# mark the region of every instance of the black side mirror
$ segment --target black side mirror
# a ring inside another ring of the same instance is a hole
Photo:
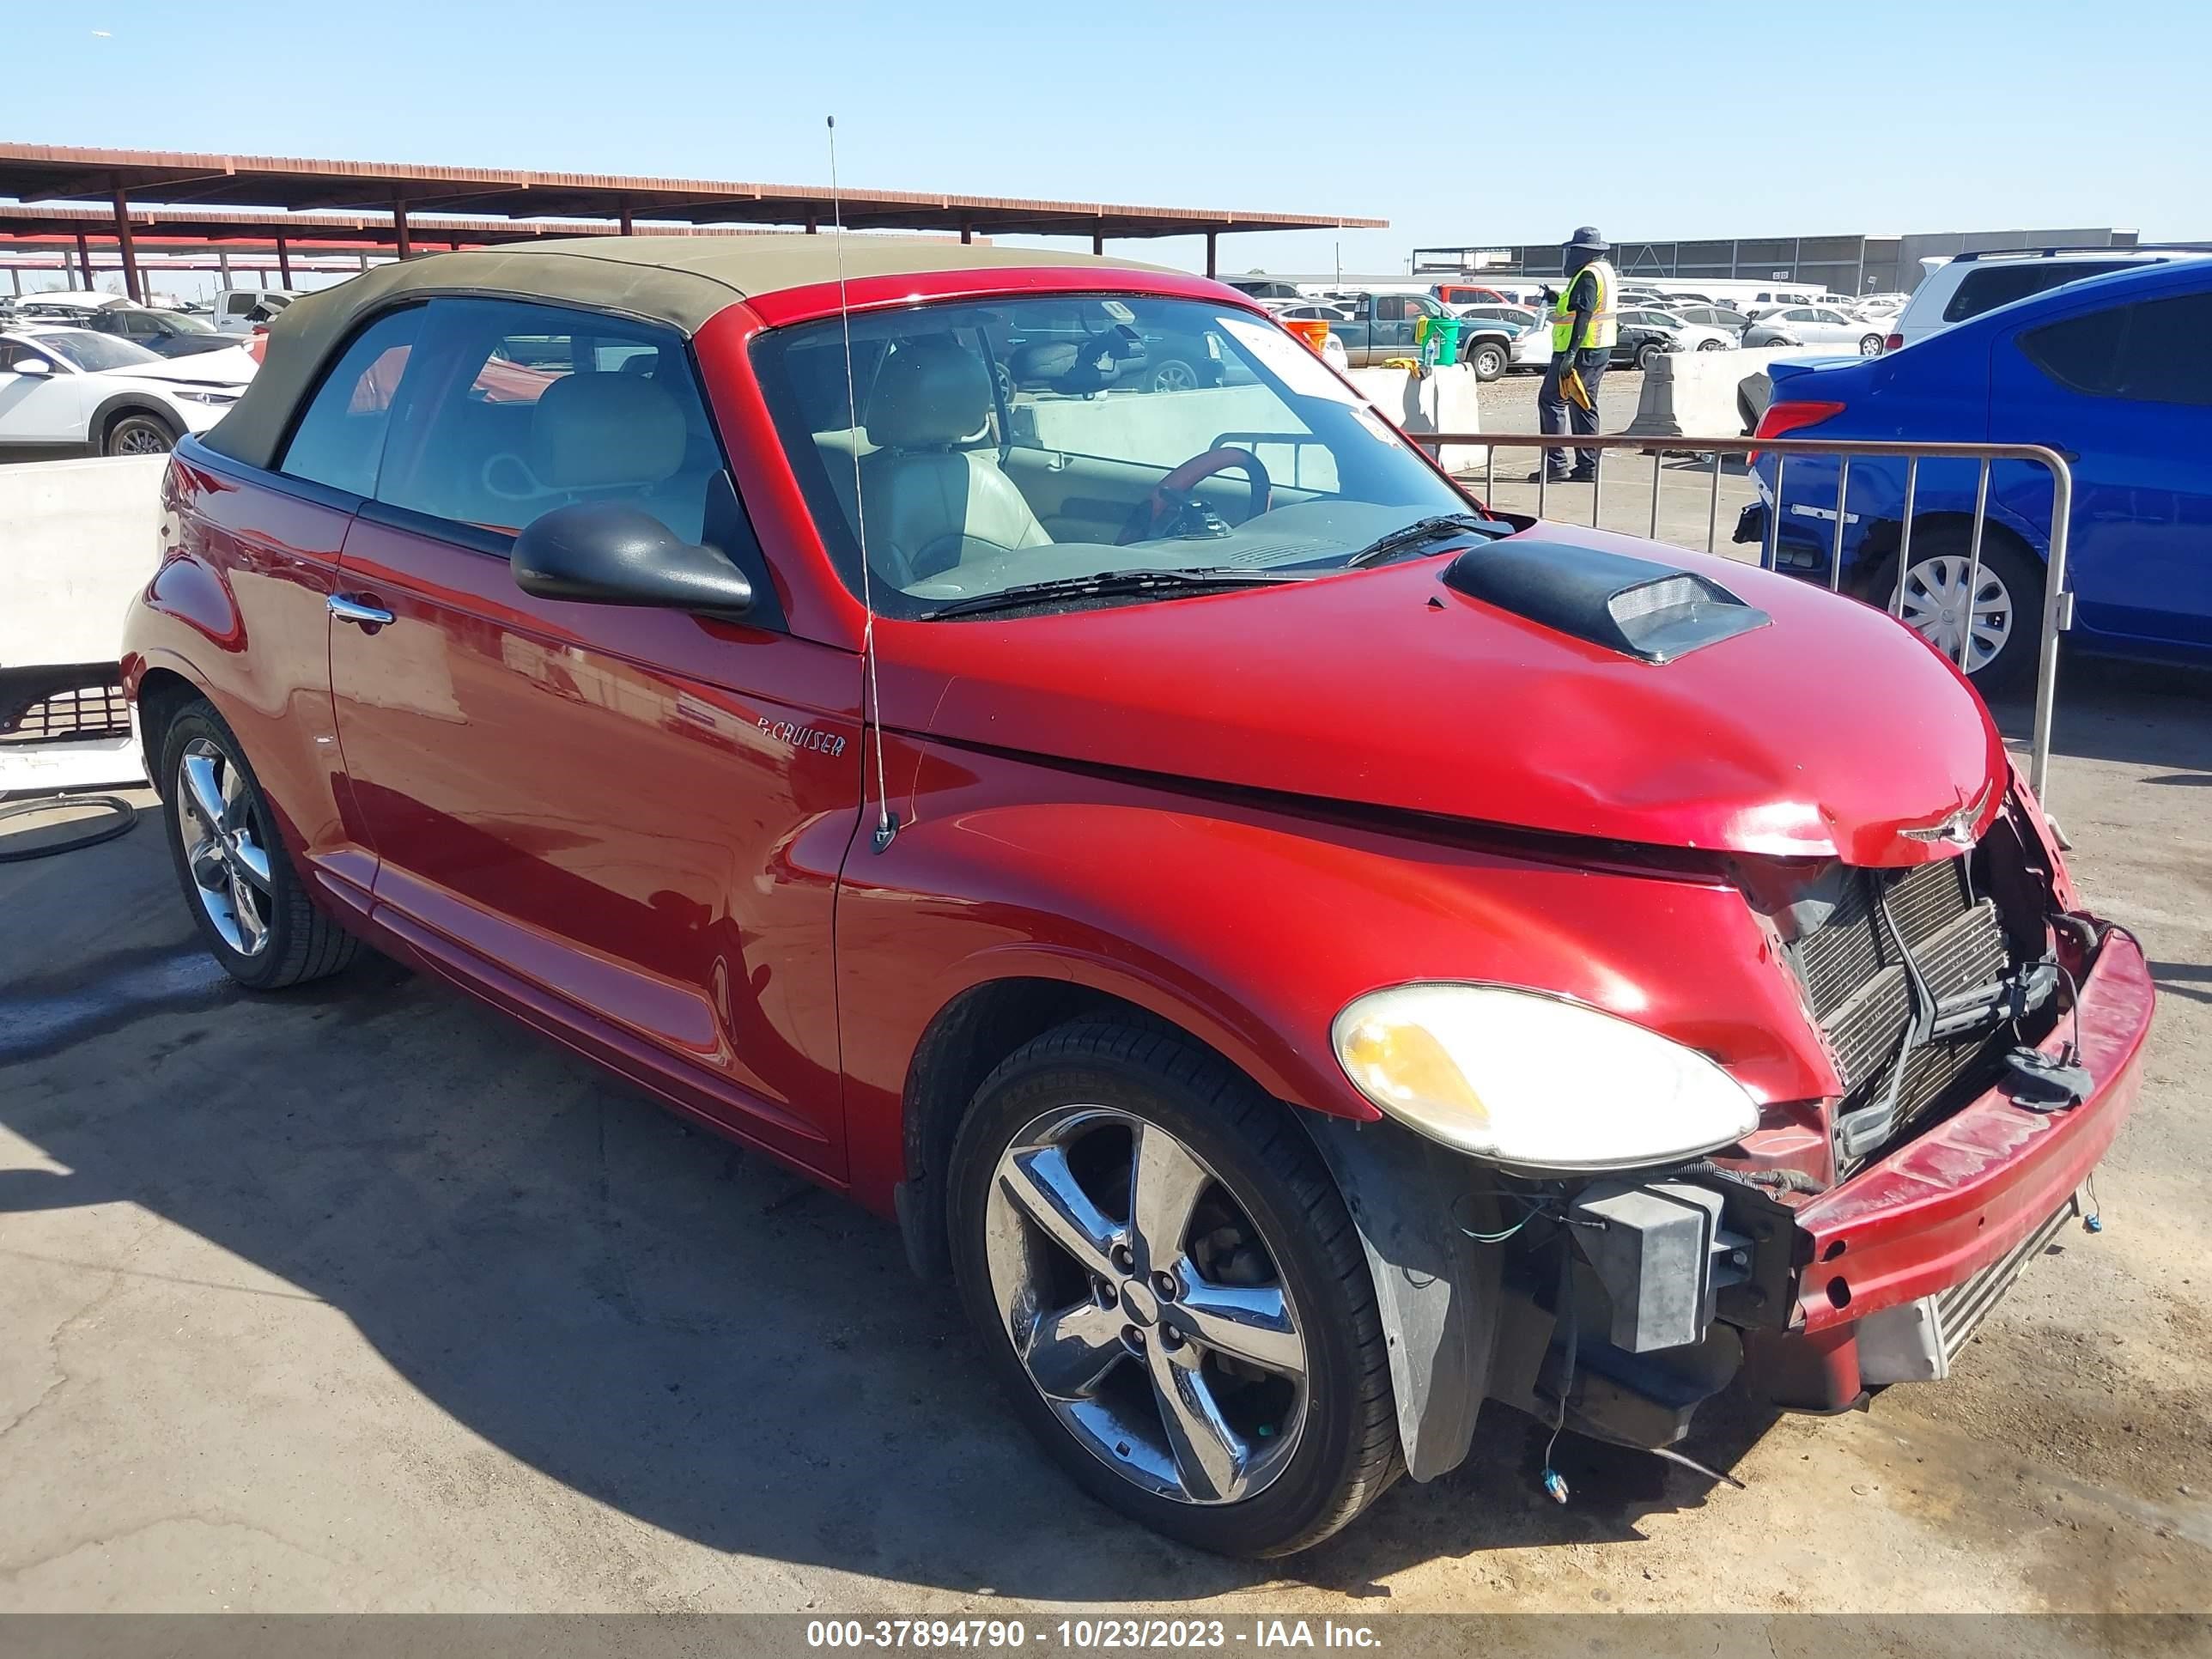
[[[511,564],[519,586],[535,596],[580,602],[653,606],[732,617],[744,614],[754,603],[750,580],[722,554],[713,549],[685,543],[656,518],[634,507],[612,501],[568,505],[544,514],[521,530],[512,548]]]

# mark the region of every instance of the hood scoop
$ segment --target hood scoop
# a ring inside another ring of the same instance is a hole
[[[1635,556],[1557,542],[1506,538],[1468,550],[1448,565],[1440,580],[1457,592],[1556,631],[1645,662],[1664,664],[1712,644],[1770,625],[1772,618],[1706,576]]]

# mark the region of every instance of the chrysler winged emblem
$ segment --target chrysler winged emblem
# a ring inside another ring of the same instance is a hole
[[[1931,824],[1899,829],[1899,834],[1905,838],[1925,843],[1945,843],[1966,848],[1973,844],[1973,827],[1984,811],[1995,785],[1990,780],[1971,802],[1964,803]]]

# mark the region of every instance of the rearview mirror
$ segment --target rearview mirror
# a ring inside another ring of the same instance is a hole
[[[14,366],[15,372],[22,374],[44,376],[52,374],[52,366],[44,360],[33,357],[24,357],[17,360]]]
[[[551,510],[522,528],[511,550],[511,566],[521,590],[539,597],[589,603],[655,606],[732,617],[744,613],[754,602],[750,580],[722,554],[713,549],[685,543],[657,519],[635,507],[612,502],[573,504]]]

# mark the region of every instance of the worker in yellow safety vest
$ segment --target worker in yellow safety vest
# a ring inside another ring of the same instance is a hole
[[[1540,431],[1548,434],[1595,435],[1598,430],[1595,396],[1618,337],[1616,274],[1604,256],[1611,248],[1595,227],[1580,227],[1563,248],[1565,282],[1552,300],[1551,357],[1537,400]],[[1559,447],[1542,451],[1540,469],[1529,480],[1545,477],[1554,482],[1589,481],[1595,477],[1598,451]]]

